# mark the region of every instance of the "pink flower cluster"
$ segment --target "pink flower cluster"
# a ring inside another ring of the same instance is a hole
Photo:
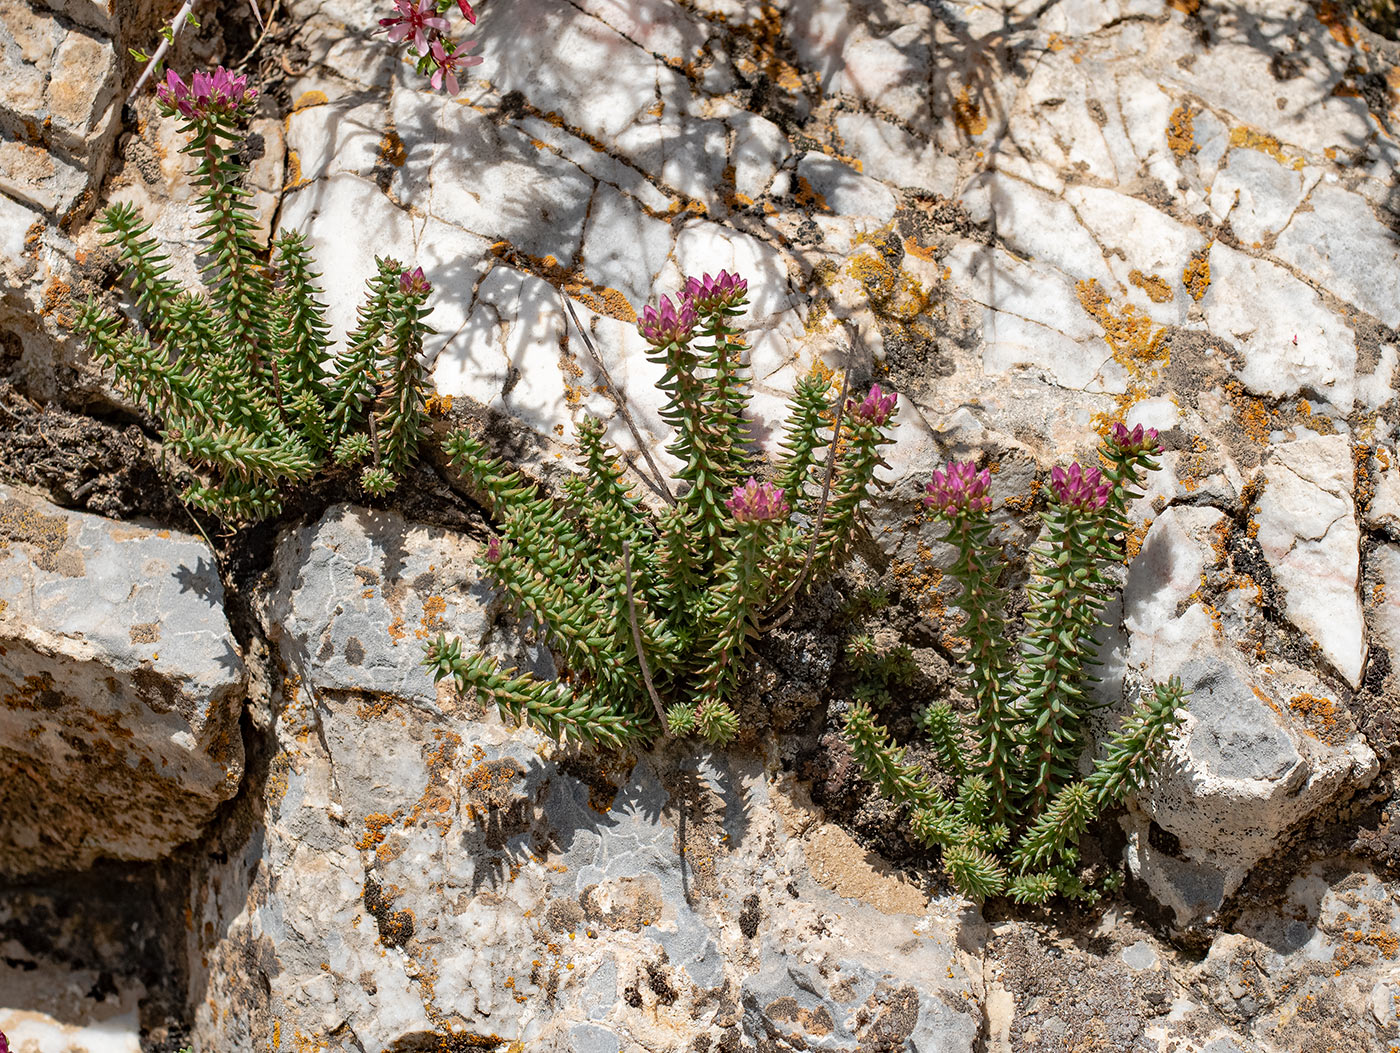
[[[432,291],[432,285],[426,278],[421,266],[411,271],[405,269],[400,278],[400,289],[405,294],[426,296]]]
[[[656,348],[663,348],[673,343],[686,343],[692,338],[698,319],[693,300],[685,294],[677,294],[678,307],[667,295],[661,297],[659,310],[649,305],[644,307],[638,325],[640,334]]]
[[[488,540],[485,556],[486,561],[492,564],[498,563],[503,556],[501,540],[498,536],[492,535]]]
[[[931,481],[925,486],[926,494],[924,504],[935,509],[938,513],[951,517],[967,513],[982,514],[990,511],[992,504],[990,493],[990,470],[985,468],[978,472],[973,462],[955,462],[949,461],[945,470],[935,470]]]
[[[177,112],[188,118],[201,118],[210,114],[233,115],[246,103],[250,103],[257,97],[257,90],[247,87],[247,75],[234,75],[220,65],[212,74],[196,70],[191,76],[191,82],[187,85],[173,69],[168,71],[164,82],[157,86],[158,101],[169,111]]]
[[[391,42],[408,40],[420,59],[426,59],[433,70],[430,82],[435,90],[444,88],[454,96],[462,90],[456,74],[485,60],[481,57],[467,54],[477,45],[475,41],[452,42],[443,35],[452,27],[443,14],[451,5],[432,0],[393,0],[397,15],[378,20],[382,31],[386,31]],[[476,25],[476,16],[468,0],[455,0],[462,14],[471,24]]]
[[[1053,468],[1051,474],[1051,487],[1057,500],[1064,505],[1086,511],[1102,509],[1106,503],[1113,487],[1103,476],[1098,468],[1083,469],[1079,463],[1075,461],[1067,471],[1058,467]]]
[[[878,383],[873,385],[864,400],[858,403],[853,398],[847,401],[847,412],[859,421],[876,426],[884,425],[896,407],[898,398],[894,392],[884,393]]]
[[[687,277],[682,289],[675,294],[675,302],[663,295],[658,309],[649,305],[643,308],[637,329],[647,341],[658,349],[673,343],[688,343],[693,336],[701,313],[708,313],[723,308],[736,308],[745,302],[748,282],[738,276],[722,270],[716,277],[706,273],[703,278]]]
[[[1142,424],[1138,425],[1130,432],[1122,422],[1115,422],[1108,434],[1108,440],[1125,453],[1134,454],[1153,454],[1160,453],[1162,449],[1156,429],[1147,429],[1145,433]]]
[[[685,284],[684,295],[694,301],[697,310],[707,313],[720,308],[736,308],[744,302],[747,292],[747,281],[723,269],[718,275],[713,277],[706,272],[701,279],[687,277]]]
[[[751,476],[744,485],[734,487],[732,494],[726,505],[736,520],[743,523],[765,521],[786,517],[791,510],[784,498],[784,490],[768,482],[761,483]]]

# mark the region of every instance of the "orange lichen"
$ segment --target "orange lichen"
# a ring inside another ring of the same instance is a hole
[[[395,131],[387,130],[381,139],[378,146],[378,157],[381,162],[389,164],[397,168],[404,164],[407,156],[405,144]]]
[[[1184,268],[1182,275],[1182,284],[1196,301],[1201,300],[1207,292],[1211,278],[1209,255],[1210,245],[1207,245],[1203,250],[1192,256]]]
[[[1305,693],[1299,693],[1288,700],[1289,709],[1302,718],[1308,726],[1304,728],[1310,736],[1333,745],[1340,745],[1348,736],[1346,727],[1332,699]]]
[[[1166,281],[1155,274],[1144,275],[1141,271],[1134,269],[1129,273],[1129,280],[1132,285],[1142,289],[1151,300],[1156,303],[1162,303],[1170,301],[1173,295],[1169,285]]]
[[[296,111],[315,106],[325,105],[328,101],[327,95],[322,91],[313,89],[302,93],[293,104],[292,109]]]
[[[407,630],[402,617],[397,617],[390,624],[386,630],[391,639],[393,645],[396,646],[407,636]]]
[[[420,640],[447,628],[443,615],[446,609],[446,602],[444,597],[436,595],[428,595],[423,601],[419,628],[414,635]]]
[[[1126,536],[1124,542],[1124,548],[1125,562],[1130,561],[1136,557],[1154,520],[1149,517],[1138,527],[1130,531]]]
[[[1167,143],[1173,154],[1180,160],[1199,149],[1194,139],[1194,112],[1186,104],[1176,108],[1169,117],[1166,132]]]
[[[1380,929],[1367,932],[1350,931],[1345,934],[1346,939],[1355,944],[1362,944],[1371,946],[1377,949],[1388,959],[1394,959],[1400,955],[1400,936],[1388,929]]]
[[[761,71],[777,86],[790,93],[800,93],[803,89],[800,71],[781,55],[787,49],[782,22],[782,12],[776,4],[765,1],[760,7],[759,16],[752,24],[734,27],[735,34],[745,38],[752,44],[752,55],[740,55],[734,63],[740,72],[749,77]]]
[[[953,105],[954,122],[959,129],[970,136],[976,136],[986,132],[988,125],[988,119],[982,112],[976,100],[972,99],[968,87],[963,87],[958,94]]]
[[[1076,283],[1076,293],[1082,308],[1100,325],[1115,360],[1126,369],[1131,376],[1141,376],[1147,368],[1168,363],[1170,350],[1163,343],[1165,328],[1156,326],[1146,315],[1139,313],[1135,305],[1128,304],[1116,313],[1109,298],[1095,278]]]
[[[356,847],[362,851],[369,851],[377,848],[385,839],[385,829],[397,821],[402,815],[402,810],[397,810],[391,816],[384,813],[372,813],[366,816],[364,822],[365,832],[356,843]]]
[[[425,411],[431,416],[441,417],[451,412],[454,398],[452,395],[442,395],[435,392],[425,400]]]
[[[799,207],[806,208],[825,213],[831,213],[832,211],[824,196],[813,188],[808,180],[799,175],[795,177],[796,188],[793,192],[794,200]]]
[[[1333,0],[1321,0],[1316,6],[1316,17],[1326,27],[1333,38],[1346,47],[1354,47],[1357,43],[1358,37],[1345,11]]]
[[[433,732],[437,745],[429,751],[425,759],[428,776],[428,782],[405,822],[405,827],[420,825],[436,827],[440,836],[445,837],[451,828],[453,801],[449,779],[462,738],[458,733],[438,728]]]

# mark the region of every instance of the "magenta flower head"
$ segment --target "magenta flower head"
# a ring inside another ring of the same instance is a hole
[[[411,37],[414,49],[422,56],[429,52],[429,45],[440,33],[450,29],[449,23],[437,13],[434,0],[421,0],[416,4],[409,0],[393,0],[398,15],[378,20],[381,28],[387,30],[390,41],[396,42]]]
[[[925,486],[926,494],[924,504],[935,509],[938,513],[951,517],[969,513],[982,514],[991,511],[992,501],[990,494],[990,470],[985,468],[978,472],[973,462],[955,462],[949,461],[945,470],[935,470],[931,481]]]
[[[458,94],[461,89],[456,75],[460,71],[483,62],[484,58],[480,56],[472,56],[467,53],[477,45],[477,41],[465,41],[453,45],[453,50],[448,53],[439,39],[431,43],[431,56],[437,67],[430,79],[431,86],[436,90],[445,88],[450,94]]]
[[[426,297],[432,290],[431,283],[426,279],[422,268],[418,267],[411,271],[406,270],[402,272],[400,280],[400,288],[403,293],[411,295],[420,295]]]
[[[164,83],[157,86],[157,99],[168,112],[177,112],[188,118],[198,118],[213,114],[232,116],[256,98],[258,91],[247,87],[247,75],[232,75],[228,70],[221,66],[212,73],[196,71],[191,75],[191,82],[187,85],[175,71],[169,69]]]
[[[885,394],[879,384],[874,384],[865,399],[857,404],[854,399],[848,400],[847,411],[859,422],[877,426],[885,424],[897,405],[897,395],[893,392]]]
[[[8,1040],[3,1031],[0,1031],[0,1053],[9,1053],[9,1047]]]
[[[1122,422],[1115,422],[1107,437],[1109,441],[1125,454],[1140,454],[1153,455],[1161,452],[1162,448],[1158,438],[1157,429],[1147,429],[1145,433],[1142,424],[1138,425],[1130,432]]]
[[[685,283],[685,294],[694,301],[698,311],[706,313],[722,308],[737,309],[747,301],[747,281],[722,269],[718,276],[713,277],[707,273],[700,279],[688,277]]]
[[[503,555],[501,541],[498,536],[492,535],[488,541],[485,556],[486,561],[492,564],[498,563],[501,559]]]
[[[734,487],[732,496],[725,504],[736,520],[742,523],[766,521],[786,517],[790,511],[782,489],[766,482],[760,484],[752,475],[744,485]]]
[[[679,294],[679,307],[675,306],[667,296],[661,296],[659,311],[649,305],[644,307],[638,329],[642,336],[656,348],[663,348],[674,343],[687,344],[692,338],[698,320],[694,303],[687,295]]]
[[[1051,474],[1051,486],[1057,500],[1064,505],[1086,511],[1098,510],[1104,507],[1111,491],[1111,484],[1103,478],[1099,468],[1084,469],[1075,461],[1067,471],[1058,467],[1053,468]]]

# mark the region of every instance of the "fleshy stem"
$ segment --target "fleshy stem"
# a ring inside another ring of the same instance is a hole
[[[959,633],[967,642],[960,659],[965,666],[972,697],[977,707],[978,757],[974,768],[984,768],[989,782],[990,813],[997,822],[1004,820],[1013,806],[1016,790],[1012,776],[1018,742],[1017,719],[1008,693],[1014,676],[1009,665],[1005,616],[1005,594],[998,584],[1003,570],[999,548],[993,540],[989,497],[939,503],[931,496],[926,500],[949,525],[948,541],[957,549],[957,556],[949,571],[962,588],[960,604],[964,619]],[[982,474],[983,493],[988,472]]]

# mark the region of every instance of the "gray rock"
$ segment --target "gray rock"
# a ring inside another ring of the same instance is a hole
[[[218,805],[235,793],[242,773],[243,747],[239,726],[244,680],[243,662],[224,615],[222,589],[211,551],[197,538],[66,511],[16,489],[0,486],[0,763],[10,775],[0,783],[0,872],[11,875],[88,866],[101,857],[154,860],[199,833]]]
[[[1295,781],[1290,777],[1303,761],[1285,733],[1272,718],[1272,712],[1240,679],[1230,666],[1222,664],[1192,663],[1179,672],[1190,693],[1189,709],[1202,729],[1191,737],[1189,755],[1200,768],[1226,779]]]
[[[266,804],[244,857],[199,885],[196,915],[220,918],[191,947],[210,995],[196,1010],[196,1040],[231,1050],[264,1049],[276,1025],[344,1050],[420,1044],[451,1032],[462,1041],[498,1040],[540,1050],[663,1048],[666,1043],[783,1026],[785,1006],[824,977],[821,994],[848,1050],[878,1034],[898,1034],[911,1050],[971,1051],[980,1029],[980,975],[958,949],[962,921],[949,905],[932,905],[913,885],[872,869],[849,836],[825,823],[786,786],[774,786],[756,761],[677,749],[634,758],[590,758],[550,747],[532,733],[504,728],[472,700],[432,689],[415,640],[395,641],[385,628],[399,615],[412,634],[430,595],[443,599],[436,615],[469,646],[518,651],[488,625],[489,597],[477,579],[475,541],[361,509],[338,506],[313,526],[289,532],[279,544],[273,599],[263,611],[288,671]],[[253,858],[262,878],[239,895],[218,895]],[[351,636],[360,642],[359,665],[345,659]]]
[[[1189,692],[1186,723],[1156,781],[1124,820],[1129,836],[1128,864],[1160,901],[1174,909],[1178,924],[1190,924],[1215,911],[1295,823],[1341,794],[1370,782],[1380,767],[1374,753],[1351,725],[1339,703],[1319,684],[1277,659],[1272,667],[1244,672],[1234,659],[1218,652],[1212,657],[1193,658],[1178,666],[1155,665],[1149,679],[1160,682],[1174,672]],[[1149,828],[1154,824],[1174,837],[1178,847],[1171,853],[1157,846]]]

